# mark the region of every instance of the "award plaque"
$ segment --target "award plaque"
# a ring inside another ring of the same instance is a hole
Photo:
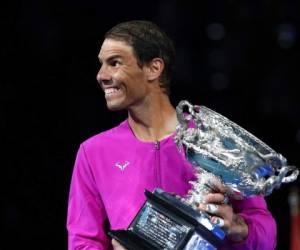
[[[224,245],[225,232],[221,228],[210,221],[210,215],[197,209],[198,204],[202,202],[204,195],[218,190],[218,185],[223,185],[226,191],[226,196],[232,199],[241,199],[255,195],[261,195],[266,196],[271,194],[273,190],[279,188],[282,183],[287,183],[295,181],[300,171],[295,167],[287,165],[287,160],[280,154],[276,152],[260,140],[247,131],[223,116],[203,106],[192,105],[186,101],[181,101],[176,108],[177,118],[179,123],[174,138],[179,150],[184,150],[186,159],[194,166],[196,180],[191,182],[192,188],[185,197],[179,197],[157,189],[153,192],[145,191],[146,201],[127,229],[123,230],[110,231],[109,235],[117,240],[128,250],[152,249],[179,250],[190,250],[194,249],[213,250]]]

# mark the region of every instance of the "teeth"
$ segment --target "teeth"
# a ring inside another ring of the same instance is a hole
[[[116,92],[119,90],[116,88],[108,88],[104,90],[105,94],[111,94]]]

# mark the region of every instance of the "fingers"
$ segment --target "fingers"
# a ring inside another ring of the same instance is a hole
[[[219,208],[219,206],[215,204],[207,204],[205,209],[208,213],[213,214],[217,213]]]
[[[202,211],[206,212],[211,216],[210,219],[210,220],[213,224],[225,229],[227,228],[231,219],[232,214],[232,210],[231,206],[223,204],[223,205],[214,204],[210,203],[209,204],[205,204],[201,203],[203,204],[199,204],[199,209]]]
[[[215,204],[200,204],[199,207],[200,210],[206,212],[210,215],[211,215],[210,220],[213,224],[218,226],[220,227],[224,227],[225,223],[225,221],[221,215],[222,213],[223,215],[222,208],[223,210],[222,206]]]
[[[204,203],[199,204],[198,209],[205,212],[209,215],[211,222],[215,225],[219,226],[226,234],[230,239],[237,242],[243,240],[247,237],[248,233],[248,226],[244,219],[240,216],[234,213],[232,206],[227,202],[227,196],[221,193],[210,193],[204,197]]]
[[[206,203],[211,203],[222,204],[226,202],[224,202],[225,200],[225,195],[221,193],[210,193],[205,196],[204,201]]]
[[[207,184],[211,187],[214,192],[225,193],[227,190],[227,188],[222,182],[219,178],[215,178],[211,177]]]
[[[204,203],[199,204],[199,208],[200,210],[208,213],[211,217],[211,222],[216,225],[225,229],[229,227],[231,220],[232,222],[233,211],[232,207],[230,205],[226,204],[226,196],[223,195],[225,194],[217,193],[211,193],[207,195],[206,195],[204,199]],[[225,199],[225,204],[224,202]]]
[[[199,204],[199,209],[208,213],[213,216],[217,216],[223,218],[225,218],[231,220],[232,218],[233,210],[231,206],[226,204],[215,204],[211,203],[205,204],[201,203],[203,204]]]
[[[222,228],[223,227],[225,226],[225,222],[224,219],[221,218],[216,216],[214,216],[211,218],[211,222],[216,225]]]

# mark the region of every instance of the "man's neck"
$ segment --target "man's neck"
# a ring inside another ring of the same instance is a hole
[[[144,141],[159,141],[175,132],[177,121],[176,113],[174,108],[171,104],[168,96],[164,95],[160,95],[145,101],[144,105],[140,105],[129,110],[129,119],[128,117],[129,124],[133,132],[138,139]]]

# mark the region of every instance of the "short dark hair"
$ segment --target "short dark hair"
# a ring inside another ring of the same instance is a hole
[[[175,68],[175,51],[173,43],[166,33],[162,30],[155,24],[153,22],[141,20],[133,20],[131,21],[123,22],[118,24],[106,32],[104,39],[112,39],[126,42],[126,43],[132,47],[135,55],[137,59],[138,65],[141,67],[156,57],[163,59],[165,67],[160,78],[161,85],[160,86],[164,89],[166,94],[170,94],[170,86],[171,78],[174,72]]]

